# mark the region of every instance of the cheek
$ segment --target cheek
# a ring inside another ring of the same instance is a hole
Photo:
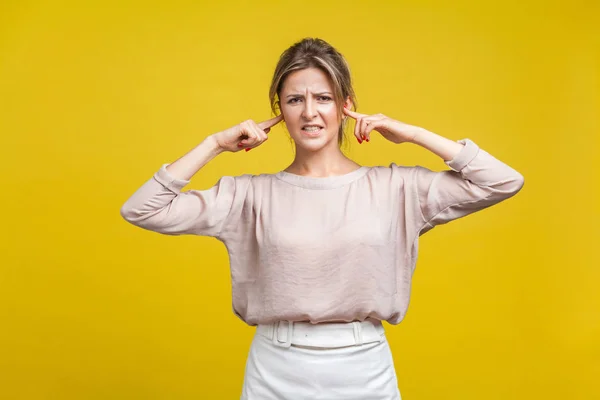
[[[284,123],[288,130],[289,131],[293,130],[296,126],[298,123],[299,115],[292,110],[288,109],[289,110],[282,110],[282,113],[284,117]]]
[[[284,115],[284,119],[287,121],[292,121],[299,116],[301,111],[300,111],[298,107],[286,107],[284,106],[281,110],[282,114]]]
[[[336,121],[337,119],[337,110],[335,104],[324,104],[319,108],[322,115],[329,121]]]

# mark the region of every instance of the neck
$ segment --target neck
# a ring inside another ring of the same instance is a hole
[[[300,147],[296,144],[296,155],[294,160],[290,166],[285,171],[299,175],[317,177],[326,177],[346,174],[359,167],[359,165],[345,156],[339,147],[336,140],[331,142],[330,144],[316,151]]]

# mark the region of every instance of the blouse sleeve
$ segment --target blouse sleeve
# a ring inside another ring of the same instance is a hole
[[[236,193],[236,178],[229,176],[222,177],[212,188],[204,190],[196,190],[180,191],[191,181],[174,178],[165,168],[170,164],[163,164],[153,177],[143,184],[122,206],[120,212],[124,219],[134,225],[152,231],[169,235],[177,235],[188,234],[218,237],[231,209]]]
[[[452,160],[444,162],[452,169],[439,172],[435,172],[421,166],[413,168],[408,182],[416,196],[420,212],[421,222],[418,231],[420,236],[434,227],[468,215],[491,206],[511,197],[521,190],[524,184],[524,177],[518,172],[480,148],[470,138],[457,141],[465,146]]]

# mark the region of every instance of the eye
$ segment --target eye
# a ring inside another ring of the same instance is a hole
[[[321,101],[331,101],[332,99],[331,97],[327,96],[318,96],[317,98]],[[301,100],[301,98],[292,98],[286,103],[290,104],[297,103],[296,99],[297,100]]]

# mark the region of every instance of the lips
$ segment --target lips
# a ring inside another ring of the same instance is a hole
[[[310,128],[316,128],[314,127],[321,129],[323,128],[323,126],[317,125],[303,125],[301,129]]]
[[[304,126],[301,130],[304,135],[313,137],[318,136],[320,135],[323,130],[322,126],[321,128],[320,126],[318,130],[313,130],[309,131],[304,129]]]

